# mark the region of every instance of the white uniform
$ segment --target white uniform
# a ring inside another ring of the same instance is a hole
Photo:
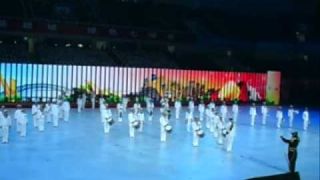
[[[82,109],[85,109],[86,101],[87,97],[86,94],[82,94]]]
[[[96,96],[95,93],[92,93],[91,96],[91,101],[92,109],[95,109],[95,100]]]
[[[175,101],[175,105],[174,103],[175,109],[175,118],[178,119],[179,119],[181,107],[181,102],[179,101]]]
[[[141,107],[140,103],[134,103],[133,109],[134,107],[134,113],[137,113],[138,111]]]
[[[233,118],[234,122],[237,122],[238,115],[239,111],[239,107],[238,104],[233,104],[232,108]]]
[[[148,101],[147,104],[148,118],[149,121],[152,121],[154,108],[154,103],[152,101]]]
[[[198,105],[199,117],[200,121],[203,121],[204,113],[205,109],[205,105],[202,103]]]
[[[52,117],[50,113],[51,109],[51,105],[47,103],[45,106],[44,111],[45,121],[49,123],[50,122],[52,122],[52,118],[51,120]]]
[[[99,99],[99,105],[100,111],[101,109],[104,105],[104,99],[105,98],[101,97]]]
[[[14,114],[14,119],[16,122],[16,131],[19,132],[20,132],[20,124],[18,123],[18,119],[21,112],[21,109],[17,109]]]
[[[133,112],[129,112],[128,117],[129,132],[129,136],[131,137],[135,137],[135,130],[133,124],[133,123],[136,119],[135,114]]]
[[[140,124],[139,131],[142,132],[143,131],[143,127],[145,118],[144,117],[144,113],[142,112],[140,112],[136,115],[138,116],[138,120],[140,120]]]
[[[277,110],[276,114],[277,124],[277,128],[280,128],[282,123],[283,118],[283,114],[282,110]]]
[[[189,109],[193,114],[194,110],[194,101],[190,100],[192,101],[189,101],[189,106],[188,104]]]
[[[34,105],[33,103],[31,111],[32,115],[33,125],[36,129],[38,125],[37,124],[36,114],[38,109],[38,107],[35,103]]]
[[[310,121],[309,118],[309,112],[306,110],[305,110],[302,115],[303,123],[303,129],[306,130],[307,130],[308,126],[310,122],[308,121]]]
[[[211,118],[212,114],[212,110],[210,108],[206,108],[205,111],[205,118],[206,122],[206,126],[209,130],[211,127],[211,120],[212,116]]]
[[[101,112],[103,117],[103,121],[104,133],[109,133],[110,131],[110,126],[108,122],[108,120],[112,119],[112,114],[110,109],[106,109]]]
[[[63,116],[63,120],[66,122],[70,121],[69,120],[70,108],[71,110],[70,105],[71,104],[67,101],[64,101],[62,104]]]
[[[255,106],[251,106],[249,112],[250,117],[251,115],[251,121],[250,125],[253,126],[254,126],[255,122],[255,119],[257,114],[256,107]]]
[[[54,102],[51,106],[51,113],[53,122],[53,126],[56,127],[58,127],[59,117],[59,108],[57,104],[55,103]]]
[[[288,115],[289,125],[290,129],[293,125],[293,122],[295,114],[298,114],[298,111],[294,110],[293,108],[289,108],[288,111]]]
[[[262,105],[261,107],[262,119],[262,124],[265,125],[266,123],[268,111],[268,109],[266,105]]]
[[[167,133],[166,134],[165,126],[168,125],[169,122],[167,117],[166,117],[162,115],[161,114],[160,121],[160,140],[161,142],[165,142],[166,141]]]
[[[77,106],[78,112],[81,112],[82,106],[83,106],[82,99],[83,98],[78,97],[77,100]]]
[[[44,117],[45,118],[43,114],[39,108],[36,113],[36,118],[38,123],[38,127],[37,125],[39,131],[44,131],[45,127],[45,121]]]
[[[199,122],[194,121],[192,122],[193,138],[193,146],[199,146],[199,140],[200,138],[197,133],[200,129],[201,131],[201,123]]]
[[[220,117],[218,117],[216,127],[216,132],[215,132],[217,136],[217,140],[218,144],[223,144],[223,136],[222,132],[224,128],[224,124],[222,120],[221,121]]]
[[[226,131],[225,130],[224,144],[226,151],[229,152],[232,150],[233,142],[235,134],[235,124],[233,124],[233,123],[229,121],[226,125],[225,129]]]
[[[123,98],[123,99],[122,103],[123,101],[124,112],[126,112],[128,104],[128,100],[129,102],[128,98]]]
[[[122,103],[118,103],[117,105],[118,117],[118,121],[121,122],[122,122],[123,118],[123,104]]]
[[[221,104],[220,111],[223,122],[225,122],[228,110],[226,105],[224,103],[222,106]]]
[[[219,131],[218,126],[219,120],[220,122],[220,117],[216,114],[214,112],[210,113],[212,114],[211,123],[210,132],[213,132],[214,137],[217,138],[218,136]]]
[[[24,112],[20,112],[22,113],[19,113],[18,117],[18,121],[20,129],[20,136],[21,136],[25,137],[26,135],[27,129],[27,125],[28,121],[25,113]]]
[[[107,108],[106,106],[108,105],[102,104],[101,103],[100,109],[100,113],[101,117],[100,115],[101,119],[101,122],[104,123],[105,117],[104,115],[106,114],[104,114]]]
[[[191,111],[187,111],[189,112],[186,112],[186,116],[187,126],[187,131],[190,132],[191,131],[191,127],[192,123],[191,125],[193,118],[193,113]]]
[[[0,127],[2,127],[2,143],[8,143],[9,133],[9,129],[11,118],[10,116],[5,117],[3,114],[1,118],[0,116]]]

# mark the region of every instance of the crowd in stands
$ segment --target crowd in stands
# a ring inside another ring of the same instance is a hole
[[[122,48],[121,47],[117,48],[115,46],[98,49],[91,45],[85,44],[85,45],[74,43],[62,43],[62,41],[57,41],[60,43],[53,43],[50,41],[45,41],[40,43],[36,43],[33,54],[29,50],[26,41],[20,41],[11,39],[10,41],[0,41],[0,58],[2,62],[44,63],[67,64],[90,65],[120,66],[141,67],[154,67],[173,68],[177,68],[177,64],[168,56],[167,56],[165,51],[150,51],[136,48],[135,50]]]
[[[29,57],[29,54],[27,50],[27,45],[25,44],[13,44],[15,43],[9,44],[5,44],[4,42],[0,42],[0,59],[9,61],[13,60],[17,60],[21,59],[21,60],[30,58]]]

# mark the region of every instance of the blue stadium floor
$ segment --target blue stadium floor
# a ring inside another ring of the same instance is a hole
[[[58,128],[54,128],[51,124],[47,124],[45,132],[39,132],[33,128],[30,122],[28,126],[27,138],[20,137],[16,134],[15,129],[11,129],[9,144],[0,144],[0,180],[52,180],[106,180],[130,179],[189,180],[210,180],[215,179],[219,180],[228,179],[232,180],[283,173],[287,172],[287,164],[286,157],[287,145],[280,140],[279,136],[284,135],[289,138],[291,130],[298,130],[301,138],[298,155],[297,168],[302,179],[311,180],[319,179],[319,110],[310,111],[311,117],[311,126],[307,132],[302,131],[301,113],[296,117],[295,128],[290,130],[287,126],[279,130],[275,128],[275,112],[272,108],[267,126],[262,126],[260,115],[255,127],[249,127],[248,107],[242,106],[240,110],[240,114],[234,144],[233,152],[227,153],[217,144],[215,139],[209,133],[201,140],[200,147],[191,147],[192,136],[186,132],[184,121],[172,121],[174,131],[166,143],[160,143],[159,116],[159,109],[157,109],[153,122],[146,121],[144,132],[138,133],[135,139],[129,139],[127,121],[115,124],[108,135],[104,135],[98,109],[94,110],[88,109],[79,114],[73,108],[70,117],[70,122],[66,123],[61,121]],[[31,122],[31,115],[28,120]]]

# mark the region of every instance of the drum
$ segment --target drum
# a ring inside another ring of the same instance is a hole
[[[167,133],[171,133],[172,131],[172,126],[168,124],[164,126],[164,128]]]
[[[140,121],[138,120],[136,120],[132,122],[133,127],[136,129],[138,129],[140,126]]]
[[[227,129],[224,128],[222,131],[222,136],[225,137],[226,137],[228,133]]]
[[[113,125],[114,124],[114,120],[111,118],[107,118],[107,122],[109,125]]]
[[[204,131],[200,129],[200,130],[197,131],[197,133],[198,137],[203,138],[205,135]]]

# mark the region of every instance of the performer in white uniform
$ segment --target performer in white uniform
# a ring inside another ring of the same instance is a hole
[[[280,128],[283,120],[283,115],[282,108],[283,107],[279,106],[276,112],[277,126],[277,128]]]
[[[154,108],[154,104],[152,99],[151,98],[147,101],[147,105],[148,119],[150,121],[152,121]]]
[[[303,123],[303,129],[306,130],[307,130],[310,123],[309,115],[308,108],[305,108],[305,109],[302,115]]]
[[[10,118],[9,114],[7,110],[4,110],[0,118],[0,126],[2,129],[2,143],[8,143],[9,135],[9,128],[11,120],[11,116]]]
[[[33,125],[36,129],[38,125],[37,123],[36,114],[36,113],[38,109],[38,104],[36,103],[35,102],[32,106],[31,112],[32,114]]]
[[[81,112],[81,110],[83,106],[83,102],[81,101],[83,101],[81,96],[79,94],[79,97],[77,99],[77,106],[78,112]]]
[[[45,120],[47,123],[52,122],[52,117],[50,113],[51,109],[51,105],[49,102],[45,104],[44,112]]]
[[[235,122],[233,123],[237,122],[239,110],[239,106],[238,106],[237,102],[234,102],[234,104],[232,106],[233,122]]]
[[[210,129],[211,127],[211,118],[213,117],[212,112],[212,111],[208,106],[205,110],[205,116],[206,124],[206,128]]]
[[[138,113],[139,109],[141,108],[141,106],[137,97],[136,100],[133,106],[134,110],[134,113]]]
[[[160,117],[160,140],[161,142],[165,142],[167,138],[167,132],[168,134],[167,128],[171,128],[170,124],[169,126],[168,114],[165,112],[163,112]]]
[[[123,103],[124,111],[125,113],[128,107],[128,101],[129,101],[127,97],[124,97],[122,101]]]
[[[42,107],[39,109],[37,109],[35,117],[37,120],[38,126],[37,126],[39,131],[42,131],[40,132],[44,131],[45,127],[45,118],[43,112],[44,108]]]
[[[143,130],[145,117],[144,118],[144,113],[142,109],[139,109],[138,112],[137,116],[139,121],[140,121],[139,133],[140,132],[144,131]]]
[[[251,117],[251,121],[250,125],[253,126],[255,125],[255,121],[257,113],[255,104],[254,102],[250,108],[249,113],[249,114]]]
[[[91,98],[90,96],[91,101],[92,109],[95,109],[95,105],[96,101],[95,102],[96,96],[96,95],[94,91],[91,92]]]
[[[205,105],[202,100],[201,102],[198,106],[199,116],[200,121],[203,121],[204,117],[205,107]]]
[[[224,123],[223,118],[218,116],[216,127],[217,139],[218,144],[221,144],[219,145],[223,144],[223,135]]]
[[[14,119],[16,122],[16,131],[19,132],[20,132],[20,125],[18,119],[21,112],[21,104],[20,106],[18,103],[17,108],[14,114]]]
[[[224,101],[220,108],[220,111],[223,122],[227,121],[226,120],[226,118],[228,111],[227,107],[225,102]]]
[[[106,134],[110,132],[110,128],[113,123],[112,114],[110,108],[106,107],[106,109],[102,110],[101,113],[102,115],[101,116],[103,117],[103,121],[104,133],[106,133]]]
[[[82,96],[82,109],[85,109],[86,103],[87,98],[86,93],[83,93]]]
[[[26,136],[27,128],[28,118],[27,120],[26,114],[24,110],[21,110],[21,114],[20,112],[18,116],[18,121],[20,129],[20,136],[24,137]]]
[[[51,106],[51,113],[53,122],[53,126],[56,127],[58,127],[59,119],[59,108],[56,102],[53,102]]]
[[[179,119],[181,107],[181,102],[178,98],[175,102],[174,107],[175,105],[175,118],[178,119]]]
[[[290,129],[293,125],[294,118],[295,114],[298,114],[300,112],[296,110],[295,110],[293,106],[294,105],[290,105],[288,111],[288,115],[289,125]]]
[[[268,107],[266,106],[266,102],[263,102],[263,105],[261,106],[262,120],[262,124],[265,125],[266,123],[267,118],[268,114]]]
[[[70,121],[69,120],[70,109],[71,109],[69,101],[65,100],[62,104],[63,116],[63,120],[66,122]]]
[[[202,131],[202,126],[200,121],[199,118],[195,118],[192,122],[193,138],[193,146],[199,146],[199,140],[201,136],[200,134],[203,133],[204,135],[203,129]]]
[[[229,122],[226,123],[224,131],[223,130],[224,142],[225,149],[228,153],[229,152],[232,150],[233,142],[235,134],[235,125],[232,119],[230,117]]]
[[[117,105],[118,117],[118,121],[121,122],[122,122],[123,118],[123,111],[124,113],[123,103],[121,102],[120,101]]]
[[[135,137],[135,124],[139,124],[139,121],[137,119],[137,114],[134,113],[134,110],[130,110],[130,112],[128,114],[128,118],[129,132],[129,136],[131,137]]]
[[[218,137],[219,129],[218,131],[218,126],[220,119],[219,114],[218,116],[218,112],[216,112],[213,108],[211,111],[211,116],[210,120],[211,118],[210,132],[212,132],[214,137],[216,138]]]
[[[194,101],[191,99],[189,102],[188,107],[189,109],[193,114],[194,110]]]
[[[191,132],[191,127],[193,118],[193,114],[191,110],[192,109],[188,109],[186,113],[186,127],[188,132]]]

